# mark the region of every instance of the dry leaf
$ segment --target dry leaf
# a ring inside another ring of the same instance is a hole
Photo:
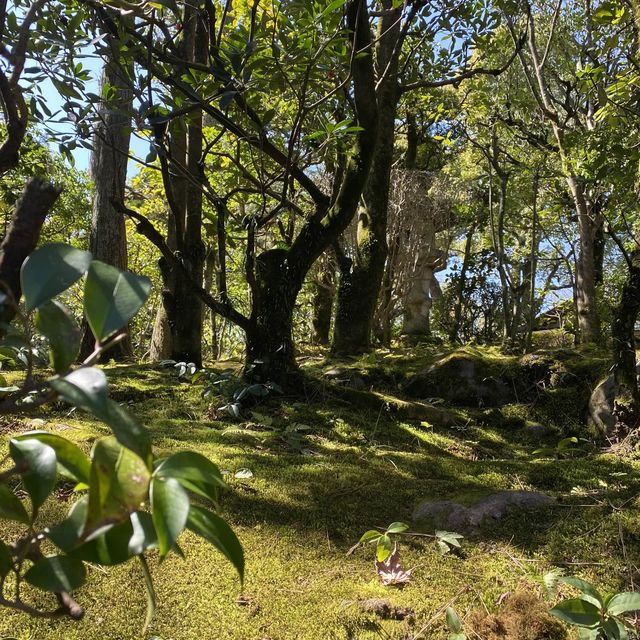
[[[375,561],[375,568],[381,582],[384,586],[393,585],[405,585],[410,581],[411,577],[412,569],[406,570],[402,569],[400,565],[400,555],[395,544],[393,551],[389,557],[383,562]]]

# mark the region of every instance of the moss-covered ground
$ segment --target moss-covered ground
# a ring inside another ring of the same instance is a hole
[[[542,445],[554,446],[565,432],[587,434],[581,427],[582,407],[576,398],[539,399],[497,408],[459,409],[456,422],[446,428],[372,406],[371,410],[328,396],[261,404],[246,421],[220,418],[198,386],[177,379],[174,372],[145,366],[109,367],[111,396],[130,406],[150,430],[157,454],[192,448],[213,459],[228,475],[230,488],[222,498],[221,510],[242,541],[247,559],[246,580],[242,589],[232,567],[211,547],[187,533],[181,542],[186,558],[171,555],[161,564],[150,558],[158,596],[158,611],[147,638],[182,640],[272,640],[400,638],[447,638],[442,611],[451,602],[463,618],[479,611],[493,611],[506,592],[527,591],[542,595],[542,576],[554,566],[593,581],[606,591],[630,588],[640,582],[640,466],[632,453],[622,456],[606,452],[601,443],[582,442],[583,452],[566,459],[535,459],[531,452]],[[466,504],[489,493],[506,489],[536,489],[557,498],[555,505],[533,515],[514,515],[484,530],[481,536],[464,540],[461,553],[439,556],[430,538],[405,536],[398,540],[404,566],[413,569],[413,580],[403,589],[381,586],[375,574],[371,547],[346,554],[366,529],[409,520],[414,507],[425,499],[452,499]],[[141,570],[134,564],[108,568],[90,567],[88,583],[75,595],[87,610],[82,622],[36,620],[6,610],[0,611],[0,636],[28,640],[126,640],[141,637],[146,602]],[[5,448],[7,436],[36,426],[58,432],[88,448],[108,430],[81,412],[58,406],[26,419],[3,418],[0,426]],[[440,354],[433,347],[419,353],[408,350],[375,354],[347,364],[366,374],[369,386],[391,394],[410,371],[415,372]],[[414,613],[403,621],[386,620],[357,606],[358,600],[380,598]],[[69,508],[67,493],[61,490],[42,513],[43,522],[53,520]],[[333,365],[319,353],[302,360],[312,376]],[[526,427],[546,420],[553,428],[542,441]],[[561,365],[593,371],[595,364],[584,355]],[[497,366],[515,366],[492,351],[485,354]],[[251,478],[235,479],[239,469],[251,469]]]

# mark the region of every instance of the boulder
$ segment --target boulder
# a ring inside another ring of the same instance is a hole
[[[614,376],[610,375],[595,387],[590,397],[588,405],[588,421],[591,426],[596,428],[599,433],[604,434],[610,433],[615,427],[617,421],[613,412],[613,408],[617,387]]]
[[[466,406],[500,406],[512,400],[513,393],[508,384],[503,380],[493,375],[490,366],[481,359],[465,352],[456,352],[436,362],[426,369],[418,373],[407,382],[403,390],[408,396],[421,399],[434,397],[443,398],[450,403]]]
[[[414,525],[430,529],[437,529],[452,531],[466,535],[474,535],[479,533],[483,525],[502,520],[509,513],[513,511],[530,511],[548,506],[554,502],[553,498],[541,493],[525,491],[502,491],[490,495],[469,506],[464,506],[453,501],[426,501],[417,506],[412,515]]]

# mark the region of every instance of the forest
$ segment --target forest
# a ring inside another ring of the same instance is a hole
[[[625,0],[0,0],[0,640],[573,640],[640,640],[640,394],[636,342],[640,337],[640,1]]]

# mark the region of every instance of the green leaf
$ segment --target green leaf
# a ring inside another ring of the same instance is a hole
[[[77,545],[83,530],[88,510],[88,496],[84,496],[71,507],[66,518],[45,531],[47,536],[58,548],[67,553],[69,552]]]
[[[550,610],[550,613],[570,624],[582,627],[593,627],[599,624],[601,618],[599,608],[595,605],[583,599],[577,598],[563,601]]]
[[[243,549],[236,535],[225,521],[217,515],[205,509],[191,505],[188,516],[187,525],[189,529],[209,542],[221,552],[233,565],[238,572],[242,583],[244,579],[244,572],[245,562]]]
[[[85,582],[86,576],[86,571],[82,561],[66,556],[52,556],[41,560],[35,563],[24,575],[25,580],[34,586],[43,590],[53,592],[71,591],[80,587]]]
[[[25,524],[29,523],[30,519],[24,506],[20,499],[16,496],[10,488],[4,484],[0,484],[0,519],[3,519],[15,521]]]
[[[640,610],[640,593],[634,592],[623,592],[615,595],[608,604],[607,608],[607,612],[612,615],[617,615],[628,612]]]
[[[162,478],[176,478],[184,488],[210,500],[215,500],[217,496],[217,489],[227,487],[217,466],[203,455],[194,452],[187,451],[177,453],[162,461],[153,475]]]
[[[121,522],[128,518],[130,513],[138,510],[142,502],[146,500],[150,481],[150,474],[144,461],[132,451],[124,447],[114,438],[110,437],[98,441],[93,449],[88,514],[83,537],[89,538],[106,525]]]
[[[35,325],[39,332],[48,339],[50,347],[50,364],[56,373],[65,373],[76,359],[80,350],[81,336],[80,330],[66,307],[58,301],[47,301],[38,308],[35,318]]]
[[[90,266],[85,285],[84,309],[87,320],[96,338],[101,342],[125,326],[147,300],[151,287],[151,281],[146,277],[123,272],[112,266],[98,261],[93,261]]]
[[[379,531],[373,530],[369,530],[362,535],[358,543],[364,543],[377,541],[382,535]]]
[[[604,600],[601,594],[597,591],[593,585],[579,578],[571,576],[569,576],[562,579],[563,582],[572,586],[581,591],[584,595],[582,599],[593,604],[600,609],[604,607]]]
[[[376,549],[376,558],[379,562],[383,562],[391,555],[393,546],[391,538],[387,534],[381,535],[377,542]]]
[[[12,554],[8,546],[0,539],[0,580],[6,576],[13,568],[13,559]]]
[[[462,633],[462,624],[460,619],[456,611],[451,607],[447,607],[446,612],[446,620],[447,626],[450,631],[454,633]]]
[[[79,250],[63,243],[49,243],[35,250],[24,262],[21,269],[21,284],[28,312],[67,289],[79,279],[88,269],[92,258],[89,252]]]
[[[44,502],[55,486],[57,471],[56,454],[53,448],[35,439],[19,440],[13,438],[10,442],[10,455],[19,467],[24,466],[25,470],[21,472],[22,481],[32,501],[34,514]]]
[[[103,371],[93,367],[85,367],[76,370],[63,378],[51,381],[51,385],[60,395],[67,402],[92,413],[98,418],[110,426],[119,442],[124,446],[133,451],[146,461],[150,462],[151,446],[149,434],[139,422],[126,408],[111,400],[107,396],[107,380]]]
[[[156,478],[151,481],[150,497],[153,520],[158,536],[160,557],[164,558],[173,546],[186,524],[189,511],[189,497],[185,490],[175,478]]]
[[[598,640],[599,634],[599,628],[595,628],[591,629],[582,627],[577,627],[578,635],[581,640]]]
[[[55,391],[67,402],[80,408],[98,415],[106,412],[107,398],[107,380],[103,371],[95,367],[83,367],[75,370],[62,378],[52,380],[50,384]]]
[[[57,462],[62,473],[67,477],[78,482],[89,484],[90,464],[90,460],[78,446],[74,443],[61,436],[44,431],[35,431],[22,434],[14,439],[18,441],[33,439],[49,446],[55,451]]]
[[[387,534],[395,534],[404,532],[409,529],[409,525],[405,523],[401,522],[393,522],[387,529]]]
[[[608,618],[601,626],[602,630],[605,632],[607,640],[628,640],[628,634],[622,622],[615,618]]]

